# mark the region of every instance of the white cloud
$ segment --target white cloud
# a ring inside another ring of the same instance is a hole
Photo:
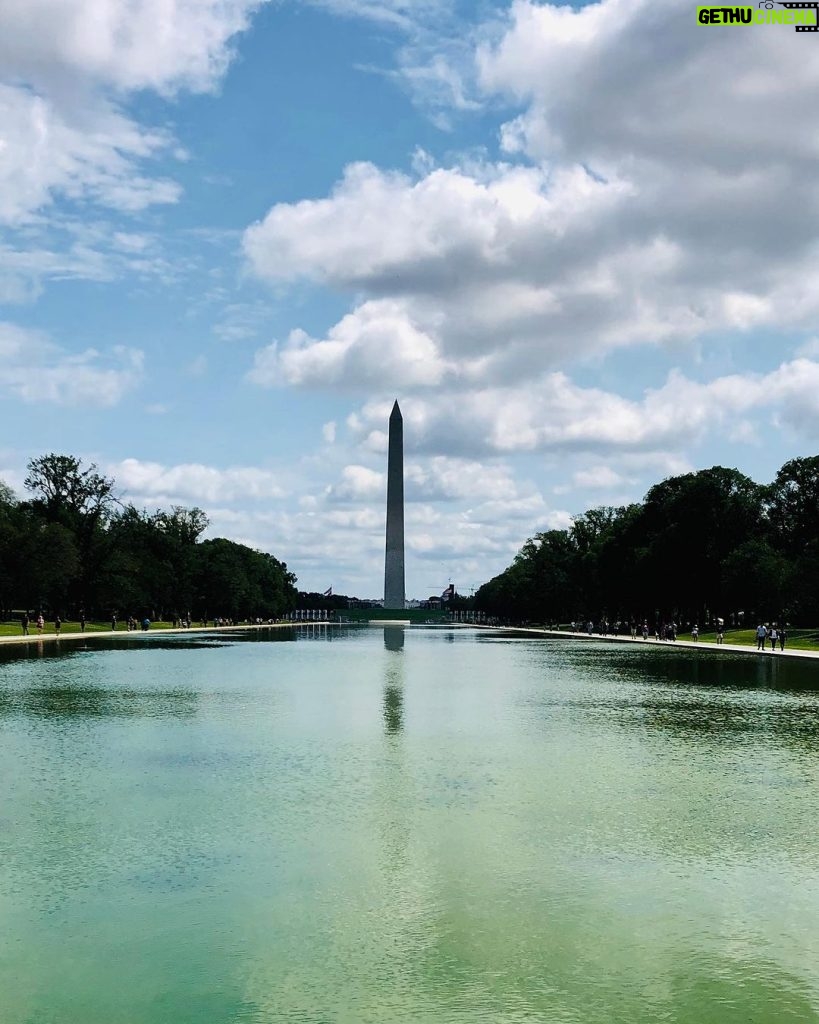
[[[0,64],[8,74],[49,88],[67,78],[83,78],[123,90],[150,89],[167,93],[183,88],[201,92],[215,88],[231,57],[230,40],[247,26],[250,13],[261,4],[258,0],[28,0],[24,3],[0,4]]]
[[[160,504],[182,503],[192,501],[206,503],[258,501],[282,498],[284,494],[279,473],[254,467],[235,467],[221,468],[195,463],[168,466],[160,463],[128,458],[118,463],[110,464],[108,469],[130,497]]]
[[[509,465],[442,456],[434,456],[421,462],[411,461],[405,465],[405,497],[407,501],[470,501],[505,497],[511,501],[518,497],[518,488]]]
[[[760,410],[775,409],[782,420],[805,437],[819,436],[819,363],[801,357],[783,364],[773,372],[726,375],[702,384],[674,370],[660,387],[647,389],[640,400],[627,399],[609,390],[579,386],[562,373],[551,373],[514,386],[490,387],[463,394],[440,391],[431,396],[418,396],[402,406],[406,444],[409,450],[480,456],[533,452],[613,453],[631,458],[633,468],[653,467],[675,473],[688,465],[682,453],[686,446],[705,440],[710,432],[733,425],[746,415]],[[384,450],[383,426],[389,414],[389,402],[370,402],[347,420],[351,431],[374,450]]]
[[[46,335],[7,323],[0,323],[0,387],[28,403],[44,402],[70,406],[110,407],[117,404],[126,392],[134,388],[142,380],[143,353],[137,349],[115,346],[106,354],[91,348],[78,353],[69,353],[52,342]]]
[[[793,129],[810,115],[819,78],[819,56],[807,50],[792,27],[734,32],[702,31],[685,0],[668,0],[660,7],[647,0],[603,0],[579,8],[514,0],[500,41],[480,47],[477,56],[481,84],[488,93],[500,93],[530,105],[515,127],[527,152],[600,164],[639,159],[734,173],[753,167],[815,160],[819,152],[813,136]]]
[[[819,362],[799,358],[789,363],[782,364],[777,371],[757,383],[764,395],[757,393],[758,404],[779,407],[777,417],[799,435],[819,441]]]
[[[259,5],[255,0],[30,0],[0,6],[0,223],[14,224],[26,221],[57,197],[86,200],[119,210],[136,211],[153,204],[176,202],[181,190],[174,181],[144,175],[141,164],[160,155],[183,156],[167,131],[144,127],[121,111],[120,104],[130,91],[150,89],[168,95],[182,88],[198,92],[214,89],[231,58],[231,39],[247,26],[250,13]]]
[[[243,303],[231,302],[226,305],[220,321],[213,326],[213,333],[221,340],[229,343],[242,341],[259,335],[265,322],[270,316],[270,304],[263,302]]]
[[[178,258],[172,263],[162,255],[159,239],[154,235],[118,232],[108,220],[84,219],[63,214],[56,214],[47,222],[42,218],[30,223],[23,223],[0,234],[0,304],[33,302],[41,296],[44,281],[77,281],[111,282],[126,275],[143,282],[161,280],[164,284],[173,281],[185,264]],[[11,189],[0,198],[0,208],[7,200],[14,201],[14,193]]]
[[[574,7],[516,1],[475,57],[486,101],[512,100],[522,112],[503,127],[502,138],[516,164],[468,161],[446,168],[415,160],[415,178],[362,163],[350,165],[329,196],[276,205],[244,234],[244,252],[255,274],[277,284],[306,279],[348,292],[357,306],[321,340],[296,331],[287,346],[262,350],[253,379],[308,387],[395,388],[405,372],[407,389],[445,385],[472,390],[500,382],[508,385],[575,359],[605,354],[626,346],[674,343],[758,329],[810,329],[819,316],[819,199],[805,185],[819,171],[819,143],[806,131],[819,89],[819,51],[806,51],[803,38],[785,26],[738,32],[709,31],[697,25],[685,0],[670,0],[660,8],[646,0],[610,0]],[[372,316],[389,311],[384,331],[373,332]]]
[[[652,184],[629,181],[625,168],[604,178],[576,165],[530,168],[495,165],[476,170],[435,169],[416,181],[366,165],[354,165],[329,198],[278,205],[244,234],[244,250],[255,273],[275,283],[306,278],[367,298],[318,340],[297,329],[283,346],[276,343],[258,352],[251,378],[258,383],[368,390],[378,387],[426,388],[450,382],[469,389],[494,381],[512,382],[571,359],[632,345],[694,339],[713,331],[743,331],[758,327],[805,326],[819,316],[819,277],[811,272],[795,273],[805,255],[782,245],[764,261],[745,243],[734,252],[730,236],[717,238],[723,213],[735,220],[740,199],[751,219],[769,216],[752,183],[739,182],[727,208],[721,210],[724,189],[711,196],[704,182],[686,209],[668,217],[669,204]],[[701,238],[691,238],[692,218],[702,222]],[[711,207],[705,219],[697,211],[703,203]],[[775,229],[789,233],[789,217]]]
[[[510,466],[500,462],[486,462],[447,456],[433,456],[422,459],[406,461],[404,468],[405,498],[406,503],[506,501],[510,503],[527,501],[535,495],[531,485],[521,486],[515,479]],[[386,476],[384,472],[357,463],[343,466],[339,482],[328,487],[326,493],[331,502],[384,502],[386,497]]]
[[[348,502],[373,501],[381,499],[386,500],[386,475],[362,465],[347,465],[342,470],[340,482],[327,488],[327,496],[331,501]]]
[[[336,442],[337,429],[337,425],[335,421],[327,421],[322,428],[322,436],[325,442],[332,444]]]
[[[554,494],[565,495],[577,491],[607,491],[606,501],[620,502],[624,500],[632,500],[658,479],[691,472],[694,468],[690,461],[679,452],[666,448],[655,451],[638,451],[611,449],[606,452],[604,461],[598,461],[596,456],[580,455],[572,460],[572,465],[581,464],[571,475],[569,482],[557,484],[551,488]]]
[[[168,147],[170,140],[165,133],[144,129],[103,101],[95,100],[81,111],[62,111],[51,101],[25,88],[0,84],[0,223],[15,224],[25,220],[48,203],[55,192],[72,199],[87,199],[119,210],[134,211],[156,203],[176,202],[180,194],[180,187],[167,179],[147,179],[136,170],[138,161],[155,156]]]
[[[480,273],[483,280],[516,280],[521,257],[539,255],[556,260],[556,242],[586,217],[613,207],[629,190],[622,182],[596,180],[577,166],[553,174],[544,169],[489,164],[468,170],[435,168],[416,180],[363,163],[350,165],[329,198],[274,205],[264,220],[246,229],[243,249],[257,275],[273,281],[291,281],[303,276],[339,287],[384,292],[443,294],[459,288],[465,271]]]
[[[321,7],[335,14],[380,22],[404,31],[414,31],[418,25],[419,20],[423,21],[448,9],[451,4],[446,0],[310,0],[313,6]]]
[[[575,487],[586,489],[602,489],[607,490],[619,487],[634,482],[625,478],[608,465],[596,465],[587,469],[579,470],[573,474],[572,482]]]
[[[678,452],[666,449],[654,452],[623,452],[617,453],[618,465],[622,467],[625,473],[638,475],[649,474],[653,477],[685,474],[693,471],[694,467],[686,457]]]
[[[129,232],[115,231],[112,240],[113,247],[129,254],[140,254],[145,252],[151,247],[152,243],[151,238],[143,234]]]
[[[372,507],[359,509],[334,509],[324,514],[323,521],[328,524],[346,529],[365,530],[381,530],[384,526],[384,516],[383,512]]]
[[[397,45],[386,66],[355,65],[356,70],[386,78],[403,89],[441,131],[451,132],[457,115],[477,110],[481,107],[474,85],[473,37],[477,28],[470,19],[486,8],[461,4],[455,0],[306,0],[315,6],[327,9],[334,14],[366,19],[393,30]]]
[[[249,379],[264,386],[286,385],[307,386],[349,386],[356,389],[377,386],[387,380],[402,380],[406,386],[430,386],[440,383],[446,371],[433,340],[409,321],[402,303],[381,300],[366,303],[332,327],[326,339],[316,340],[299,330],[293,331],[284,346],[274,343],[256,352]]]

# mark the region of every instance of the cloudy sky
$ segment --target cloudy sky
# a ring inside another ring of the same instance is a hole
[[[819,40],[785,26],[699,27],[693,0],[611,0],[576,6],[455,0],[0,0],[0,476],[20,491],[27,459],[48,451],[75,453],[115,476],[122,496],[150,509],[174,503],[204,507],[211,531],[271,551],[298,573],[301,587],[378,596],[382,588],[387,415],[396,396],[405,414],[408,596],[440,592],[450,578],[466,593],[506,566],[525,538],[591,506],[635,500],[664,475],[719,464],[735,465],[764,482],[786,458],[819,452]]]

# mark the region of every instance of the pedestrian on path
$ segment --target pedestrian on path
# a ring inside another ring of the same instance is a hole
[[[757,650],[764,650],[767,636],[767,629],[761,622],[756,629]]]
[[[24,612],[21,618],[22,635],[27,636],[29,635],[29,617],[27,612]]]
[[[42,614],[43,613],[39,613],[36,622],[38,631],[38,635],[42,635],[42,631],[44,627],[44,618]]]
[[[62,621],[59,615],[56,615],[54,620],[55,628],[55,633],[58,637],[60,634]]]
[[[773,626],[770,631],[769,636],[771,644],[771,650],[774,651],[776,650],[778,635],[777,628]]]
[[[780,651],[784,651],[785,647],[786,635],[786,630],[782,627],[779,632]]]

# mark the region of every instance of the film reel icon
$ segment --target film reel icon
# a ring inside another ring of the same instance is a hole
[[[817,23],[813,25],[803,25],[799,24],[795,25],[795,32],[809,32],[816,33],[819,29],[819,0],[791,0],[778,1],[778,6],[791,10],[797,10],[812,9],[817,11],[816,20]],[[759,3],[760,7],[766,7],[773,6],[769,2]]]

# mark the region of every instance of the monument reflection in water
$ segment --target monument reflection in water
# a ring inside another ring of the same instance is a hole
[[[401,731],[403,724],[403,662],[402,657],[405,641],[405,628],[400,626],[385,626],[384,631],[384,646],[386,651],[396,656],[387,661],[383,700],[383,710],[386,734],[395,734]]]

